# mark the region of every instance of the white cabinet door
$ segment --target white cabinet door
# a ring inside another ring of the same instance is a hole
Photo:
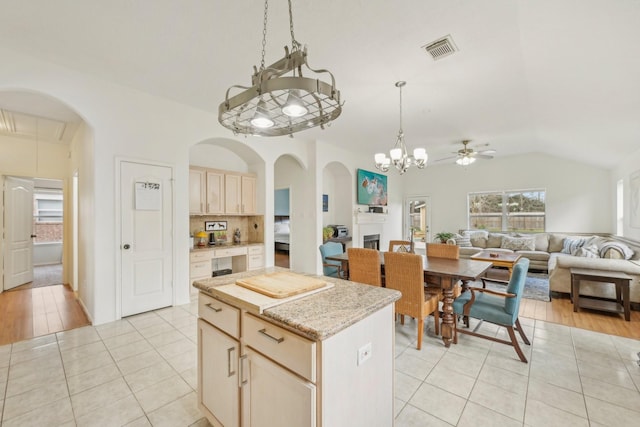
[[[206,412],[210,417],[214,417],[221,426],[228,427],[239,427],[239,423],[240,393],[239,395],[238,378],[239,343],[201,319],[198,319],[198,400],[200,409]]]
[[[242,176],[242,214],[256,214],[256,178],[253,176]]]
[[[210,214],[220,214],[225,212],[224,207],[224,173],[216,172],[206,171],[206,212]]]
[[[190,214],[205,214],[205,188],[206,184],[205,177],[205,173],[203,170],[193,169],[189,169],[189,208]]]
[[[246,347],[245,351],[247,358],[244,364],[245,371],[242,379],[248,382],[242,387],[243,427],[310,427],[316,425],[316,389],[315,385],[291,373],[253,350]]]

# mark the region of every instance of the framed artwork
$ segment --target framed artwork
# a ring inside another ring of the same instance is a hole
[[[205,231],[223,231],[227,230],[227,221],[205,221]]]
[[[357,171],[357,203],[359,204],[373,206],[387,206],[387,176],[373,172],[359,169]]]
[[[324,212],[328,212],[328,196],[327,194],[323,194],[322,197],[322,211]]]
[[[630,226],[634,228],[640,228],[640,169],[631,175],[630,178]]]

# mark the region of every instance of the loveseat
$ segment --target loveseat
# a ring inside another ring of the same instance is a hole
[[[462,230],[447,242],[460,245],[460,258],[468,258],[484,249],[494,252],[516,252],[530,260],[530,270],[548,271],[550,292],[571,293],[571,281],[570,268],[576,268],[623,272],[633,277],[630,286],[630,299],[632,303],[640,303],[640,243],[621,238],[616,236],[550,232],[530,234],[491,233],[483,230]],[[615,299],[615,290],[613,285],[608,286],[583,280],[580,290],[581,295]]]

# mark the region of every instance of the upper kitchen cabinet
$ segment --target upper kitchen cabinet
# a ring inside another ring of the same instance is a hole
[[[206,186],[205,171],[201,169],[194,169],[190,168],[189,173],[189,210],[190,214],[197,215],[205,214]]]
[[[207,171],[206,176],[207,190],[206,188],[207,213],[212,214],[221,214],[225,213],[224,192],[224,186],[225,176],[223,172]]]
[[[220,215],[224,214],[241,215],[255,215],[257,210],[256,204],[256,176],[249,174],[245,174],[195,167],[190,167],[190,187],[189,207],[191,215]]]
[[[252,215],[256,213],[256,177],[252,175],[242,174],[225,174],[225,205],[227,214],[233,214]]]

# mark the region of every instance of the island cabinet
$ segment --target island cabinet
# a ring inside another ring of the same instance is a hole
[[[311,339],[272,320],[226,303],[201,292],[199,299],[198,344],[198,395],[199,407],[212,425],[230,427],[288,427],[323,426],[327,427],[393,425],[393,304],[389,304],[328,337]]]

